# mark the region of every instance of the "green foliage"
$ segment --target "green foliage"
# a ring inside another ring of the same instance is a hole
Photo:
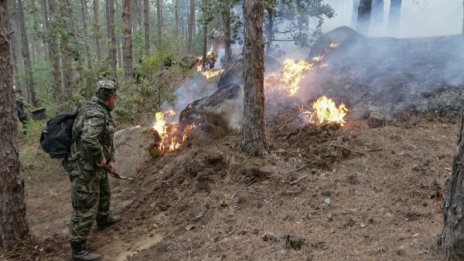
[[[23,178],[27,181],[31,181],[33,182],[42,180],[51,170],[54,164],[56,164],[49,156],[42,151],[39,144],[39,140],[42,129],[45,124],[45,120],[41,121],[29,121],[27,128],[28,132],[25,134],[19,133],[20,154],[21,170]]]
[[[332,18],[335,13],[331,6],[323,3],[323,0],[265,0],[265,18],[266,16],[265,25],[267,32],[267,41],[273,42],[276,38],[288,40],[293,40],[297,46],[308,47],[313,43],[311,42],[321,34],[321,27],[325,18]],[[271,17],[273,21],[273,26],[271,29]],[[281,26],[283,24],[286,26]]]

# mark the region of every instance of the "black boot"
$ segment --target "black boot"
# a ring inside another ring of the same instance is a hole
[[[72,252],[72,260],[75,261],[95,261],[102,260],[103,256],[99,254],[90,252],[86,250],[84,243],[80,242],[71,242]]]
[[[106,216],[103,218],[97,218],[97,226],[98,230],[103,230],[108,227],[114,224],[115,224],[121,220],[122,219],[118,216]]]

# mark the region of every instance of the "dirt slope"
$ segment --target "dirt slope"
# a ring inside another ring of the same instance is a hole
[[[369,129],[363,120],[350,119],[344,127],[331,125],[317,126],[313,125],[297,126],[286,113],[282,113],[268,124],[267,141],[271,148],[265,159],[249,158],[240,152],[240,135],[236,134],[201,144],[192,141],[180,150],[152,159],[134,174],[138,178],[132,182],[112,180],[112,210],[123,217],[123,222],[103,232],[93,231],[90,247],[105,254],[105,260],[440,260],[444,258],[437,252],[436,243],[442,228],[443,187],[449,173],[456,140],[457,121],[430,115],[406,115],[381,129]],[[26,192],[29,224],[33,238],[15,251],[1,255],[5,260],[69,260],[66,223],[70,214],[69,181],[57,163],[56,172],[43,174],[42,180],[27,181]]]

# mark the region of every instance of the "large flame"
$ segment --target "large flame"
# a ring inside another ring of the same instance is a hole
[[[159,135],[160,140],[159,143],[159,151],[163,153],[175,150],[180,148],[183,141],[185,141],[188,134],[195,126],[191,125],[187,126],[183,131],[179,129],[179,124],[175,121],[167,122],[165,117],[174,118],[177,113],[171,109],[164,112],[157,112],[155,115],[155,121],[153,124],[153,128]]]
[[[330,122],[339,123],[342,127],[345,123],[344,118],[348,110],[343,103],[337,107],[334,101],[326,96],[322,96],[317,99],[312,105],[312,107],[319,123]]]
[[[224,71],[224,69],[212,69],[205,72],[202,72],[202,75],[207,79],[209,79],[218,75],[222,74]]]
[[[294,96],[298,91],[300,87],[300,82],[304,79],[305,73],[309,71],[313,68],[313,64],[305,61],[301,60],[297,62],[291,59],[286,59],[283,64],[283,68],[279,75],[275,74],[271,74],[265,78],[265,89],[270,92],[281,94],[282,93],[286,93],[290,96]]]

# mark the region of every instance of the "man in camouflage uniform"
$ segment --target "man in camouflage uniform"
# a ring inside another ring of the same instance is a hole
[[[115,125],[112,119],[111,112],[115,105],[117,96],[115,82],[108,80],[97,81],[96,95],[80,109],[73,126],[73,137],[75,141],[71,146],[68,158],[64,160],[63,165],[70,175],[71,183],[71,193],[73,212],[69,223],[70,239],[72,250],[72,260],[79,261],[101,260],[103,256],[99,254],[88,252],[86,245],[89,234],[95,220],[97,221],[97,228],[101,230],[119,221],[119,217],[109,215],[110,201],[110,191],[107,174],[115,173],[113,138]]]
[[[17,116],[18,120],[22,123],[22,128],[23,134],[27,134],[27,124],[29,119],[25,110],[25,106],[21,93],[21,89],[15,88],[15,96],[16,108]]]

